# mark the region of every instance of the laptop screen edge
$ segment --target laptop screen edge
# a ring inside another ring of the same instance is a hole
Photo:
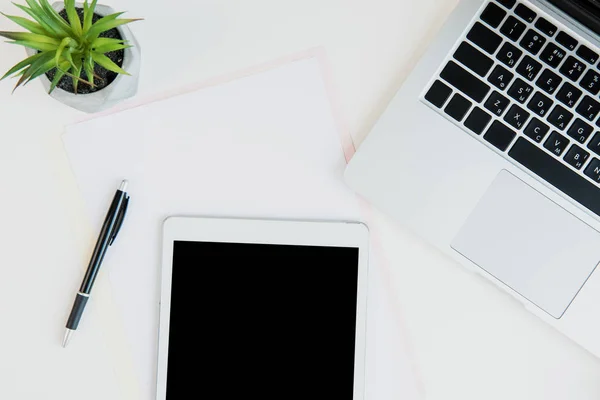
[[[543,0],[546,2],[556,7],[581,23],[600,36],[600,0]]]

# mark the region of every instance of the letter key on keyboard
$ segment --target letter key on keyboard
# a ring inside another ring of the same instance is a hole
[[[586,95],[579,104],[576,109],[577,114],[578,113],[590,121],[594,120],[598,114],[600,110],[600,104],[590,96]]]
[[[520,103],[524,103],[529,97],[533,91],[533,87],[529,85],[519,78],[517,78],[511,86],[508,91],[508,95]]]
[[[593,158],[586,169],[584,171],[585,175],[597,182],[600,183],[600,162],[597,158]]]
[[[565,82],[559,91],[557,92],[556,97],[561,102],[569,107],[573,107],[577,103],[583,92],[568,82]]]
[[[553,131],[548,138],[544,144],[544,147],[550,151],[557,156],[560,156],[569,144],[569,140],[557,132]]]
[[[496,91],[494,91],[489,97],[487,101],[485,102],[484,107],[490,111],[497,116],[501,116],[505,109],[506,109],[510,102],[508,99]]]
[[[522,51],[508,42],[505,42],[497,53],[496,58],[507,66],[512,67],[514,66],[523,53]]]
[[[585,143],[585,142],[592,132],[593,128],[589,125],[579,118],[577,118],[570,127],[567,132],[568,135],[581,143]]]
[[[525,56],[519,64],[516,69],[518,73],[530,81],[532,81],[537,75],[543,66],[538,62],[533,59],[529,56]]]
[[[590,154],[575,144],[573,144],[567,153],[564,158],[565,161],[576,169],[580,169],[587,160],[589,158]]]

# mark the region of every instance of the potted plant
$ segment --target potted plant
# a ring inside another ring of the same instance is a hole
[[[97,4],[97,0],[76,4],[74,0],[66,0],[49,5],[48,0],[26,0],[28,6],[14,4],[33,19],[2,14],[29,32],[10,32],[0,31],[0,36],[10,39],[12,43],[25,47],[28,57],[11,68],[0,80],[10,76],[19,77],[15,89],[39,78],[50,95],[65,104],[85,112],[96,112],[110,107],[122,100],[133,96],[137,91],[140,62],[140,47],[126,24],[138,20],[117,18],[124,13],[116,13],[109,7]]]

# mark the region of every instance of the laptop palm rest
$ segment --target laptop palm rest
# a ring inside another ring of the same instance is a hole
[[[560,318],[600,261],[600,233],[507,171],[503,170],[496,177],[451,243],[453,249],[474,263],[555,318]]]

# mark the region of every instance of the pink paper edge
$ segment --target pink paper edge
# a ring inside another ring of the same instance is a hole
[[[408,328],[404,321],[404,311],[402,307],[392,296],[394,289],[391,284],[392,280],[391,265],[385,254],[382,241],[378,231],[374,227],[374,218],[372,206],[363,198],[357,194],[356,196],[364,219],[369,222],[372,247],[377,253],[386,290],[387,300],[392,306],[394,310],[395,321],[399,329],[399,339],[402,344],[402,350],[407,357],[409,362],[416,391],[420,399],[425,398],[426,391],[424,382],[416,361],[416,356],[413,350],[412,341],[408,334]]]
[[[342,115],[339,98],[333,84],[334,80],[331,65],[328,59],[324,48],[321,47],[311,50],[317,58],[322,72],[324,83],[331,106],[332,112],[339,136],[343,152],[347,163],[349,162],[356,152],[356,148],[348,126],[347,125]]]
[[[301,52],[281,57],[261,64],[228,74],[216,77],[181,88],[170,90],[124,102],[108,110],[90,115],[86,115],[76,120],[74,124],[106,116],[179,95],[222,84],[270,70],[292,62],[312,58],[317,58],[323,76],[323,80],[330,103],[346,162],[350,161],[356,150],[352,137],[343,119],[336,93],[333,87],[333,75],[323,47],[314,47]]]
[[[425,386],[416,363],[416,359],[411,341],[407,333],[408,329],[404,321],[404,312],[391,295],[394,289],[391,285],[391,266],[389,261],[385,256],[381,238],[377,230],[371,228],[370,232],[373,249],[378,252],[378,257],[384,278],[384,285],[389,302],[394,310],[395,318],[401,337],[399,338],[403,346],[403,350],[409,360],[415,385],[415,389],[421,399],[425,397]],[[324,48],[321,47],[311,50],[318,59],[322,72],[327,93],[331,106],[334,119],[343,151],[348,164],[356,152],[356,148],[349,127],[344,123],[344,119],[341,111],[339,98],[333,84],[334,80],[331,66],[328,59]],[[363,218],[367,221],[373,221],[373,210],[370,204],[360,196],[356,195]]]
[[[349,129],[342,116],[339,98],[333,84],[334,80],[331,66],[327,57],[324,47],[315,47],[304,51],[285,56],[260,64],[231,73],[212,78],[192,85],[155,94],[122,103],[108,110],[78,119],[74,124],[99,118],[179,95],[222,84],[269,70],[293,62],[311,58],[317,58],[322,74],[326,92],[331,106],[333,116],[346,162],[350,161],[356,152],[356,148]],[[404,322],[403,313],[396,304],[396,322],[400,328],[401,338],[405,352],[408,357],[412,367],[416,385],[421,398],[425,397],[424,385],[417,368],[410,340],[406,334],[407,328]],[[385,277],[391,277],[389,260],[384,256],[382,242],[376,230],[370,230],[374,249],[378,249],[382,268]],[[368,202],[357,195],[362,215],[366,221],[372,221],[372,209]],[[391,296],[393,289],[390,285],[391,279],[385,279],[389,301],[393,305],[397,303]]]

